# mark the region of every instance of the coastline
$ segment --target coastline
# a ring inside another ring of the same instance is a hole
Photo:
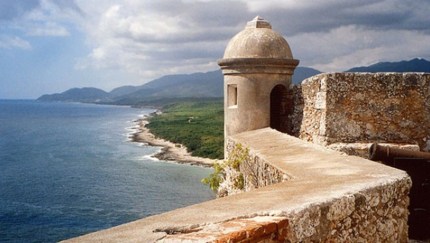
[[[142,119],[137,120],[134,122],[138,125],[136,133],[135,131],[130,138],[132,142],[142,143],[151,146],[162,147],[161,151],[155,154],[151,155],[151,157],[161,160],[183,164],[188,164],[206,167],[212,167],[218,160],[193,156],[188,152],[186,147],[180,144],[176,144],[171,142],[167,140],[156,138],[145,125],[149,123],[147,119],[151,117],[151,115],[147,115]]]

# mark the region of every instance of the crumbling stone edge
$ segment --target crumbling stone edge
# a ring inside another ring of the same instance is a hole
[[[158,232],[162,231],[169,234],[156,242],[162,243],[177,242],[283,242],[345,242],[351,240],[355,242],[408,242],[408,227],[407,223],[409,199],[407,195],[412,183],[409,177],[405,177],[357,192],[350,192],[338,198],[333,198],[328,201],[315,202],[295,208],[280,209],[276,212],[263,212],[231,219],[221,222],[199,225],[194,225],[171,229],[155,230]]]

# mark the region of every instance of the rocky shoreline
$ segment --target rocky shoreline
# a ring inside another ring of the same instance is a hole
[[[151,116],[146,116],[145,118],[134,121],[138,124],[137,131],[131,135],[131,141],[146,144],[152,146],[162,147],[161,151],[151,156],[160,160],[168,161],[173,162],[184,164],[199,165],[197,166],[212,167],[217,160],[193,156],[188,152],[186,147],[180,144],[176,144],[164,139],[156,138],[145,125],[149,123],[147,119]]]

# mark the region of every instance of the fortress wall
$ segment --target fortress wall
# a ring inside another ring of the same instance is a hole
[[[288,235],[287,239],[291,242],[397,242],[408,242],[408,224],[407,226],[409,200],[408,195],[410,184],[409,180],[404,179],[390,183],[384,186],[375,187],[367,190],[344,195],[339,198],[331,198],[329,202],[319,204],[309,205],[299,212],[295,212],[287,216],[289,220]]]
[[[229,138],[227,147],[230,154],[240,153],[243,163],[249,158],[253,161],[265,161],[258,169],[270,167],[276,170],[276,173],[266,173],[267,178],[274,178],[279,180],[281,175],[288,181],[282,184],[286,187],[300,181],[311,184],[316,183],[314,187],[320,187],[323,200],[315,201],[309,198],[309,203],[304,203],[301,207],[287,209],[282,213],[273,217],[267,216],[261,217],[257,220],[252,218],[235,220],[215,225],[192,234],[177,236],[169,236],[169,242],[181,242],[177,239],[197,240],[215,239],[236,242],[344,242],[350,241],[359,242],[408,242],[408,210],[409,200],[408,195],[411,184],[409,177],[400,177],[382,184],[375,183],[363,190],[352,190],[346,193],[330,195],[325,193],[323,180],[303,181],[304,174],[309,173],[311,177],[318,178],[325,172],[321,170],[315,174],[307,170],[308,162],[318,164],[322,155],[318,149],[312,151],[313,155],[310,161],[303,161],[300,172],[292,170],[288,171],[278,165],[281,161],[271,162],[277,156],[269,156],[260,150],[260,146],[255,147],[246,139],[236,137]],[[329,162],[331,169],[337,170],[335,165],[338,158],[336,152],[330,152],[333,160]],[[251,178],[255,177],[255,172],[241,168],[240,173],[244,174],[245,178]],[[260,137],[259,141],[269,140],[276,145],[276,139],[271,138],[266,128],[266,137]],[[280,148],[273,148],[269,154],[283,153],[283,158],[288,157],[290,153],[274,150]],[[267,184],[261,183],[250,188],[251,190],[275,183],[275,179]],[[287,142],[291,149],[300,151],[301,147]],[[358,172],[365,174],[366,163],[375,164],[369,161],[358,159],[364,163],[363,172]],[[353,185],[353,181],[343,181],[344,186]],[[324,182],[329,182],[334,179],[329,176],[324,178]],[[229,175],[225,180],[232,180],[235,176]],[[264,174],[258,179],[266,182]],[[301,191],[303,195],[309,196],[307,191]],[[233,194],[238,193],[237,189],[233,189]],[[228,234],[223,233],[229,227]],[[245,187],[243,191],[247,191],[250,189]],[[294,200],[294,195],[288,200]],[[259,230],[260,234],[253,234]],[[305,155],[307,151],[301,151]],[[269,197],[263,200],[270,200]]]
[[[222,197],[252,190],[266,186],[290,180],[292,177],[271,164],[257,154],[254,153],[236,141],[227,138],[226,145],[227,143],[226,149],[228,157],[224,167],[225,179],[221,184],[217,196]],[[235,169],[231,164],[239,161],[239,166]]]
[[[328,198],[329,201],[305,205],[299,209],[276,216],[259,216],[241,219],[236,219],[203,227],[196,231],[186,234],[170,235],[160,241],[164,243],[185,242],[303,242],[408,242],[408,227],[407,223],[408,215],[407,207],[409,203],[408,194],[411,182],[407,179],[402,179],[389,184],[350,194],[346,194],[339,198]],[[261,200],[271,200],[269,198],[263,199]]]
[[[290,116],[294,125],[294,134],[304,140],[324,145],[336,143],[379,142],[417,144],[421,150],[430,150],[430,74],[416,73],[325,73],[306,79],[301,84],[293,86],[295,106],[294,113]]]
[[[408,195],[411,185],[411,180],[405,172],[357,157],[342,154],[279,132],[268,128],[237,134],[229,138],[235,144],[242,144],[242,154],[257,158],[290,177],[288,181],[261,187],[257,189],[156,215],[101,231],[65,241],[67,242],[184,242],[345,242],[408,242],[407,209],[409,202]]]

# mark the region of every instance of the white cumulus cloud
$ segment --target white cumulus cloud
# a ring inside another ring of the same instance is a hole
[[[0,35],[0,48],[12,49],[15,48],[27,50],[29,50],[31,49],[31,45],[28,41],[24,40],[17,36],[4,35]]]
[[[12,28],[21,30],[25,35],[16,35],[15,45],[25,49],[31,47],[31,43],[25,42],[26,36],[71,36],[74,30],[84,34],[88,51],[76,60],[75,69],[117,70],[139,76],[138,82],[148,81],[167,74],[209,71],[217,69],[216,59],[221,58],[228,41],[245,26],[246,22],[259,15],[271,22],[273,29],[283,35],[290,44],[294,57],[301,60],[300,65],[313,67],[325,71],[341,71],[357,66],[367,65],[380,61],[394,61],[410,59],[417,56],[430,59],[430,49],[428,45],[430,38],[430,2],[423,0],[406,1],[402,0],[329,0],[303,1],[287,0],[283,1],[267,0],[126,0],[37,0],[28,1],[18,0],[10,6],[14,13],[1,15],[0,20],[8,20]],[[13,48],[11,41],[2,40],[1,44],[2,48]]]

